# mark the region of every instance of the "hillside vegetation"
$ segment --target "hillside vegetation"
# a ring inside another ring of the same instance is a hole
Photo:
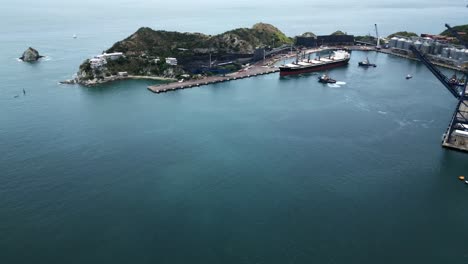
[[[152,29],[147,27],[142,27],[125,39],[114,44],[106,53],[120,52],[124,53],[124,57],[114,61],[109,60],[105,66],[97,70],[91,68],[89,59],[81,65],[78,76],[84,80],[101,79],[107,76],[114,75],[118,72],[127,72],[132,75],[150,75],[168,77],[176,77],[193,70],[207,65],[211,54],[213,60],[226,61],[236,60],[236,58],[245,58],[251,56],[257,47],[276,47],[286,44],[290,44],[294,41],[278,29],[270,24],[259,23],[250,28],[241,28],[228,31],[224,33],[212,36],[199,33],[184,33]],[[169,57],[176,57],[179,65],[175,66],[167,65],[164,60]]]
[[[210,36],[199,33],[184,33],[163,31],[161,30],[156,31],[147,27],[141,28],[129,37],[122,41],[117,42],[106,52],[123,52],[127,55],[133,55],[140,54],[159,56],[175,56],[181,53],[185,55],[190,54],[223,53],[229,53],[252,54],[257,46],[279,46],[283,44],[289,44],[293,41],[273,25],[259,23],[250,28],[242,28],[236,29],[214,36]]]
[[[408,37],[408,38],[410,37],[417,36],[419,35],[413,32],[403,31],[399,31],[401,32],[397,32],[389,35],[387,38],[391,38],[397,36]]]

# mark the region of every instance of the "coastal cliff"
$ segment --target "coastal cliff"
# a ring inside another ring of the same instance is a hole
[[[213,66],[217,61],[220,65],[229,62],[227,66],[223,66],[225,70],[235,70],[240,68],[240,62],[250,60],[257,48],[262,47],[272,48],[287,44],[291,44],[293,40],[272,25],[259,23],[250,28],[239,28],[214,36],[197,33],[185,33],[156,30],[146,27],[142,27],[125,39],[116,43],[102,55],[85,61],[80,67],[75,81],[84,85],[99,83],[122,73],[143,76],[157,76],[169,78],[192,75],[204,68]],[[105,61],[98,61],[104,57]]]

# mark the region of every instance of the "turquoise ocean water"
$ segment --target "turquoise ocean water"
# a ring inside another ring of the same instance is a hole
[[[291,36],[308,30],[323,35],[339,29],[354,34],[368,34],[377,22],[383,35],[399,30],[440,33],[444,23],[465,24],[468,10],[464,1],[411,1],[396,4],[367,1],[316,2],[295,1],[276,3],[269,1],[201,1],[194,3],[179,0],[163,3],[156,1],[21,1],[2,3],[0,41],[0,263],[467,263],[468,189],[456,177],[468,174],[467,154],[441,149],[440,141],[457,103],[425,67],[417,63],[377,53],[353,52],[350,65],[330,72],[341,84],[335,87],[319,84],[314,75],[284,78],[272,75],[157,95],[147,92],[146,86],[155,82],[139,81],[120,82],[93,88],[57,85],[58,81],[70,78],[83,60],[106,49],[141,26],[163,29],[214,34],[260,21],[272,23]],[[48,57],[36,64],[21,63],[16,60],[29,45]],[[357,68],[357,62],[367,57],[379,67],[370,69]],[[415,77],[408,81],[403,78],[410,72]]]

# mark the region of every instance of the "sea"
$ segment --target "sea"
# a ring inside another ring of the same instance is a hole
[[[374,34],[374,24],[378,24],[381,36],[402,30],[437,34],[444,30],[444,23],[455,25],[468,23],[467,1],[410,0],[406,1],[265,1],[182,1],[117,0],[109,1],[16,0],[2,2],[0,34],[0,264],[29,263],[159,263],[176,264],[199,263],[265,263],[468,263],[468,186],[457,178],[468,173],[468,154],[441,148],[441,141],[455,109],[456,101],[421,63],[378,53],[353,51],[350,65],[328,72],[338,83],[332,86],[316,82],[319,73],[282,78],[275,74],[161,94],[154,94],[145,89],[156,81],[122,81],[89,88],[76,85],[59,85],[59,81],[71,78],[84,60],[100,53],[144,26],[156,29],[216,34],[238,27],[249,27],[258,22],[272,23],[291,37],[309,31],[318,34],[328,34],[338,30],[357,35]],[[30,45],[46,57],[36,64],[23,63],[17,59]],[[366,57],[378,67],[365,69],[356,65]],[[406,81],[407,73],[415,77]]]

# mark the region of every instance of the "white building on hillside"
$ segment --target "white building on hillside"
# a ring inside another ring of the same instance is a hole
[[[108,59],[115,60],[120,58],[123,57],[123,53],[121,52],[116,52],[112,53],[103,53],[105,54],[95,56],[95,58],[100,59]]]
[[[98,68],[102,67],[107,64],[107,61],[103,58],[92,58],[91,60],[90,58],[90,63],[91,67],[95,69]]]
[[[170,57],[171,58],[166,58],[166,63],[170,65],[175,66],[177,65],[177,60],[176,58],[172,58]]]

